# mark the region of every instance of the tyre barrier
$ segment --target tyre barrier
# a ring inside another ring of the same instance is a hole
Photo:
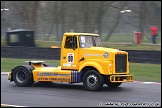
[[[47,48],[31,47],[1,47],[1,58],[10,58],[27,59],[32,59],[30,60],[37,59],[41,59],[45,60],[43,59],[52,60],[60,60],[60,48]],[[123,50],[128,52],[129,59],[128,57],[129,61],[129,62],[140,63],[146,63],[161,64],[161,51],[155,51],[139,50]]]

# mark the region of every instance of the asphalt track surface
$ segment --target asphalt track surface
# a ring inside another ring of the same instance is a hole
[[[120,105],[120,107],[124,105],[129,106],[127,105],[138,106],[143,107],[144,103],[151,107],[157,106],[161,106],[161,84],[145,84],[134,82],[123,83],[120,87],[115,88],[111,88],[104,85],[102,89],[101,90],[96,92],[90,91],[86,91],[83,86],[82,83],[68,84],[70,83],[55,83],[49,84],[39,83],[35,83],[30,87],[20,87],[16,86],[14,82],[9,82],[7,79],[7,75],[5,75],[1,74],[1,104],[7,104],[24,106],[35,107],[101,107],[111,107],[112,104],[117,106]]]

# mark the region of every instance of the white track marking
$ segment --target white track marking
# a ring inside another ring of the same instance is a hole
[[[17,107],[29,107],[27,106],[23,106],[13,105],[5,104],[1,104],[1,107],[4,106]]]

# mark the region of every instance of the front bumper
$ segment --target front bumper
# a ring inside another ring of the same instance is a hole
[[[111,75],[110,78],[110,82],[133,82],[134,76],[132,75]]]

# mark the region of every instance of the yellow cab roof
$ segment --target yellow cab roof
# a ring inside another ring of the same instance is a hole
[[[64,33],[64,36],[67,35],[78,35],[76,36],[81,35],[90,35],[93,36],[91,35],[95,36],[99,36],[99,34],[93,33],[83,33],[71,32],[68,32]]]

